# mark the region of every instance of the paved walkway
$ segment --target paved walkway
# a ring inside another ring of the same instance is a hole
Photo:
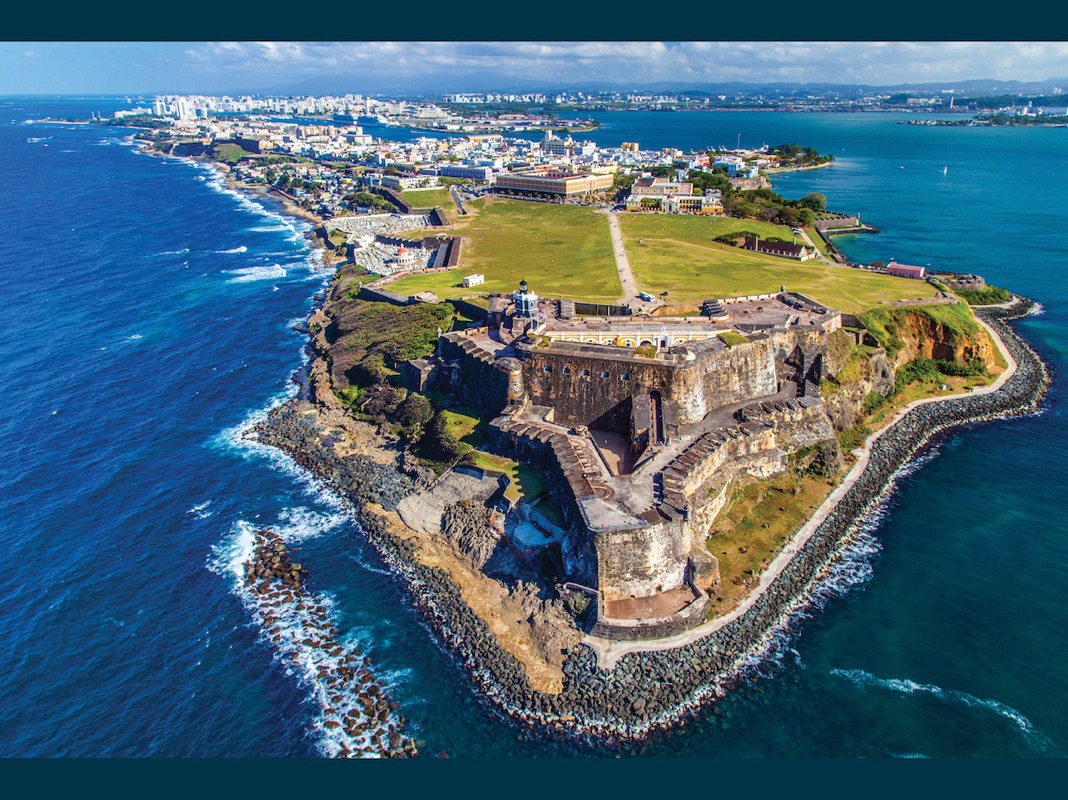
[[[817,258],[822,264],[830,266],[839,266],[822,254],[820,248],[815,245],[804,228],[799,228],[801,238],[805,241],[806,245],[816,252]]]
[[[740,605],[729,613],[683,633],[662,639],[639,642],[623,642],[588,636],[582,640],[597,653],[599,666],[609,670],[627,653],[673,649],[691,643],[708,635],[745,614],[769,587],[862,474],[869,461],[872,445],[911,409],[921,405],[956,398],[961,394],[919,399],[900,409],[889,423],[869,437],[863,447],[853,451],[859,458],[843,481],[825,500],[813,515],[795,534],[761,575],[758,585],[743,600]],[[997,391],[1017,369],[1017,364],[996,331],[976,316],[976,320],[985,329],[1007,362],[1007,367],[993,384],[974,388],[971,394],[987,394]]]
[[[618,213],[613,211],[607,212],[614,255],[624,294],[619,303],[629,305],[636,311],[643,311],[650,312],[660,304],[656,301],[642,301],[639,297],[639,288],[632,272],[624,245],[618,222]]]

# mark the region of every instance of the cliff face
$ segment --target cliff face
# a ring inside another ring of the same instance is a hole
[[[895,368],[916,358],[944,359],[963,364],[975,359],[980,360],[989,367],[995,364],[995,354],[993,346],[987,333],[981,328],[968,338],[964,338],[944,324],[939,323],[924,315],[908,315],[899,329],[904,346],[895,359]]]
[[[844,330],[836,331],[828,337],[822,396],[826,411],[837,431],[847,430],[861,421],[864,399],[872,392],[890,396],[895,390],[895,373],[900,367],[917,358],[947,360],[962,364],[978,359],[989,367],[995,364],[995,350],[987,333],[975,322],[967,306],[930,306],[919,308],[880,309],[863,315],[862,319],[868,327],[869,336],[883,346],[873,348],[857,346],[852,334]]]

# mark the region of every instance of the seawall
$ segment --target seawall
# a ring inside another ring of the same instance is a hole
[[[865,467],[786,565],[745,611],[702,638],[678,645],[663,641],[663,649],[619,654],[610,670],[601,666],[595,649],[584,644],[573,648],[565,659],[563,688],[557,695],[533,691],[519,662],[499,644],[484,622],[463,603],[458,589],[443,571],[417,563],[410,543],[390,533],[384,521],[365,507],[367,501],[395,503],[408,487],[394,470],[351,455],[343,458],[322,443],[322,427],[295,401],[276,410],[259,429],[259,438],[292,454],[296,460],[345,497],[369,541],[400,578],[430,635],[455,658],[478,696],[489,707],[545,735],[589,737],[602,742],[633,740],[684,721],[722,693],[740,676],[746,659],[765,648],[771,637],[808,598],[849,541],[857,523],[892,483],[895,475],[934,434],[952,427],[1036,410],[1049,384],[1048,372],[1038,355],[1006,324],[1029,313],[1034,303],[1022,300],[1013,307],[976,309],[976,314],[996,330],[1017,367],[996,391],[955,397],[915,407],[874,441]]]

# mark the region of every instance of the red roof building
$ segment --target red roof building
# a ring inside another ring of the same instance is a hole
[[[887,274],[895,276],[923,280],[926,276],[926,272],[924,267],[899,264],[892,262],[886,266]]]

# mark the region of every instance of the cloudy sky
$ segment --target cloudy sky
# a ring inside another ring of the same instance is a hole
[[[508,89],[533,81],[562,86],[593,82],[634,85],[659,82],[836,83],[880,86],[979,79],[1037,81],[1068,76],[1068,42],[711,42],[378,42],[109,42],[0,42],[0,94],[70,93],[77,94],[136,93],[193,93],[294,91],[355,92],[486,89],[487,80]]]

